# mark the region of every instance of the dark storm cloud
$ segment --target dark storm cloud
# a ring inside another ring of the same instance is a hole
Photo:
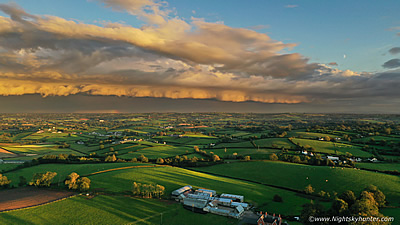
[[[391,69],[395,68],[400,67],[400,59],[392,59],[388,61],[383,64],[382,67],[389,69]]]
[[[400,47],[394,47],[390,49],[389,52],[389,53],[393,54],[397,54],[400,53]]]
[[[149,23],[139,29],[125,24],[106,24],[102,26],[80,23],[54,16],[40,16],[32,15],[13,5],[0,5],[0,9],[10,17],[0,17],[0,96],[30,95],[35,100],[39,95],[47,97],[51,103],[55,99],[70,99],[71,111],[78,108],[72,104],[77,99],[81,101],[101,100],[124,99],[117,108],[124,109],[126,101],[137,102],[138,100],[156,104],[160,101],[169,102],[173,105],[186,104],[188,109],[200,102],[212,105],[223,104],[231,109],[250,106],[253,110],[264,110],[273,104],[260,103],[281,103],[280,109],[285,108],[288,103],[306,108],[307,104],[311,107],[320,109],[319,104],[337,106],[344,102],[357,107],[362,104],[371,105],[366,101],[380,101],[385,98],[385,104],[396,103],[400,82],[396,71],[376,74],[336,69],[337,63],[333,61],[327,65],[312,63],[305,57],[296,53],[287,53],[287,49],[292,49],[295,45],[272,40],[268,35],[251,30],[239,28],[233,28],[223,24],[205,22],[200,19],[194,19],[189,23],[175,16],[170,18],[167,10],[163,11],[164,4],[159,4],[150,0],[136,1],[100,0],[106,6],[118,11],[126,11],[145,20]],[[240,105],[231,102],[252,102]],[[396,68],[396,63],[389,64],[391,69]],[[88,108],[88,110],[104,110],[100,108]],[[167,99],[186,99],[181,101]],[[146,111],[153,110],[147,106]],[[45,104],[46,98],[40,101]],[[204,99],[195,101],[189,99]],[[107,102],[107,108],[112,107]]]

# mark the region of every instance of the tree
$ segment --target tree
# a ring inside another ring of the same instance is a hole
[[[19,176],[19,181],[18,186],[21,187],[26,185],[27,183],[27,179],[25,177],[21,176]]]
[[[133,182],[133,185],[132,192],[135,196],[136,195],[140,194],[140,188],[141,184],[139,182],[139,184],[135,182]]]
[[[305,187],[304,191],[306,194],[310,194],[314,193],[315,190],[314,189],[311,185],[310,183],[309,185]]]
[[[372,193],[366,191],[362,191],[360,199],[355,202],[350,209],[351,215],[358,216],[375,216],[379,214],[379,210],[376,202],[374,198]]]
[[[87,191],[90,187],[91,180],[89,178],[85,177],[80,177],[77,173],[73,172],[69,176],[68,175],[64,185],[68,186],[69,189],[77,190],[78,189],[81,191]]]
[[[148,162],[148,158],[146,157],[142,154],[140,157],[140,161],[143,163],[147,163]]]
[[[212,158],[214,162],[219,161],[220,161],[220,157],[217,155],[213,155]]]
[[[331,138],[328,136],[326,136],[325,139],[327,141],[331,141]]]
[[[11,180],[10,180],[5,176],[1,174],[0,175],[0,187],[8,187],[11,182]]]
[[[163,164],[164,163],[164,159],[160,158],[157,158],[157,159],[156,163],[159,164]]]
[[[274,153],[272,153],[269,157],[270,160],[274,161],[278,160],[278,156]]]
[[[83,177],[78,180],[79,190],[81,191],[85,191],[89,190],[91,181],[90,179],[86,177]]]
[[[343,200],[347,203],[349,207],[353,205],[355,203],[356,199],[356,198],[353,191],[348,190],[344,192],[338,197]]]
[[[196,161],[197,163],[198,159],[195,155],[192,159],[191,157],[191,162],[195,163]]]
[[[53,179],[57,174],[56,172],[49,172],[49,171],[45,173],[35,173],[30,183],[28,184],[38,187],[43,187],[47,186],[48,187],[50,186]]]
[[[278,202],[283,202],[283,200],[281,196],[277,194],[275,194],[273,198],[273,201]]]
[[[343,216],[341,215],[346,215],[348,211],[348,203],[342,199],[335,199],[332,205],[332,209],[333,213],[332,214],[334,215],[338,215]]]
[[[74,172],[67,176],[66,182],[65,180],[65,185],[70,189],[77,189],[78,187],[78,182],[77,184],[79,176],[77,173]]]
[[[373,194],[373,196],[378,206],[379,207],[380,207],[384,206],[386,202],[385,201],[386,196],[375,186],[373,185],[369,185],[365,190]]]
[[[105,158],[105,162],[115,162],[117,159],[115,155],[113,154],[111,157],[110,155]]]
[[[301,161],[300,157],[296,155],[292,157],[291,161],[294,163],[300,163]]]
[[[309,218],[312,217],[322,217],[327,214],[326,213],[322,205],[318,204],[315,204],[313,202],[303,205],[303,209],[302,209],[300,217],[300,221],[305,224],[315,224],[314,221],[310,221]],[[326,222],[320,222],[316,224],[329,224]]]

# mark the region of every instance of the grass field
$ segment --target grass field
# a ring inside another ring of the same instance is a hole
[[[112,224],[160,224],[161,220],[161,212],[162,214],[162,224],[179,225],[187,225],[189,220],[191,224],[237,224],[237,220],[210,214],[205,215],[194,213],[183,208],[180,204],[167,202],[154,199],[141,199],[118,196],[97,196],[91,199],[82,196],[78,196],[57,202],[32,208],[0,213],[0,219],[2,224],[60,224],[95,224],[99,225]]]
[[[122,155],[119,157],[122,158],[127,159],[136,158],[140,157],[142,154],[148,158],[152,159],[170,157],[183,154],[187,152],[188,151],[189,152],[193,150],[190,148],[181,147],[177,147],[166,145],[162,145],[160,146],[150,147],[139,149],[139,150],[135,152]]]
[[[361,150],[361,148],[357,146],[347,145],[349,144],[336,143],[324,141],[313,140],[294,138],[292,142],[297,144],[297,143],[302,146],[306,146],[307,145],[317,149],[314,151],[322,153],[331,154],[343,155],[347,152],[348,152],[355,156],[360,157],[370,157],[373,155],[372,154]]]
[[[400,171],[400,164],[398,163],[356,163],[356,167],[359,168],[371,169],[375,170],[384,171]]]
[[[216,139],[216,137],[210,136],[204,134],[198,133],[194,134],[188,134],[182,135],[186,137],[201,138],[207,138]]]
[[[24,140],[42,140],[42,138],[44,142],[66,141],[74,141],[82,139],[82,138],[77,135],[73,134],[63,133],[59,133],[45,132],[43,133],[34,133],[30,135],[23,138],[21,139]]]
[[[215,146],[215,148],[228,148],[233,147],[231,148],[239,147],[254,148],[254,147],[251,143],[250,141],[242,141],[244,142],[228,143],[221,143]]]
[[[195,168],[199,171],[212,172],[212,173],[247,179],[269,184],[301,190],[309,184],[313,186],[318,193],[321,190],[331,192],[335,191],[340,193],[346,190],[352,190],[357,194],[370,184],[375,185],[381,189],[387,197],[387,201],[394,205],[400,206],[400,177],[391,175],[353,169],[336,167],[321,167],[281,162],[263,161],[256,162],[236,163],[217,165],[211,167]]]
[[[271,149],[266,149],[262,148],[258,149],[254,148],[226,148],[226,152],[225,149],[205,149],[207,153],[208,152],[213,152],[217,155],[221,157],[225,157],[231,155],[235,153],[239,156],[250,156],[254,159],[268,159],[270,154],[275,153],[277,153],[281,150]]]
[[[56,152],[64,151],[64,152],[68,151],[72,151],[72,153],[78,153],[74,151],[69,149],[59,148],[55,145],[18,145],[16,146],[4,146],[3,148],[7,150],[16,154],[45,154],[54,152],[54,154],[60,154]]]
[[[288,136],[291,137],[296,137],[310,139],[316,139],[321,137],[326,138],[324,137],[329,136],[331,138],[338,138],[342,137],[337,135],[331,134],[321,133],[297,131],[291,131],[293,132],[288,132]]]
[[[384,208],[380,210],[382,214],[386,216],[393,217],[395,218],[395,222],[393,223],[391,224],[393,225],[397,224],[396,223],[399,219],[400,212],[400,208]]]
[[[2,174],[4,170],[5,171],[16,168],[19,164],[9,163],[0,163],[0,171]]]
[[[274,145],[275,145],[279,148],[285,147],[286,149],[295,148],[295,145],[290,142],[287,138],[266,138],[268,139],[264,139],[256,140],[254,141],[257,146],[266,148],[270,148]]]
[[[24,168],[19,170],[3,174],[6,176],[12,181],[11,185],[17,186],[19,180],[19,176],[24,176],[29,182],[35,173],[41,173],[49,171],[53,172],[57,172],[57,176],[54,179],[55,182],[62,181],[66,178],[66,176],[73,172],[77,172],[80,175],[85,175],[99,171],[122,167],[135,166],[151,165],[152,164],[136,163],[100,163],[96,164],[43,164],[27,168]]]
[[[4,149],[18,155],[15,155],[15,157],[9,158],[6,160],[30,160],[45,155],[49,155],[70,154],[74,154],[78,156],[82,155],[82,153],[66,148],[59,148],[55,145],[16,145],[12,146],[3,146],[3,150]]]
[[[138,168],[114,171],[94,175],[89,177],[92,181],[92,188],[95,189],[111,191],[113,193],[125,193],[131,190],[133,181],[144,183],[155,183],[160,184],[166,187],[166,193],[168,194],[172,191],[180,187],[187,185],[191,185],[197,188],[204,188],[213,189],[220,193],[227,193],[245,195],[245,201],[256,205],[263,210],[273,212],[280,213],[285,215],[292,214],[299,214],[301,209],[301,205],[310,201],[310,200],[298,195],[296,193],[280,189],[238,180],[216,176],[174,167],[158,167],[156,168]],[[276,193],[283,197],[284,203],[273,202],[272,199]]]

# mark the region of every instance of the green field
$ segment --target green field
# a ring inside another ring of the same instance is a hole
[[[346,144],[323,141],[305,139],[293,138],[292,142],[297,144],[297,143],[301,146],[305,146],[307,145],[312,147],[315,148],[316,153],[317,152],[329,154],[333,154],[342,155],[346,154],[346,152],[348,152],[355,156],[360,157],[370,157],[373,155],[372,154],[368,152],[362,151],[360,147]]]
[[[65,141],[74,141],[82,139],[81,137],[75,134],[63,133],[59,133],[45,132],[43,133],[34,133],[30,135],[23,138],[21,139],[24,140],[42,140],[45,142]]]
[[[286,215],[299,214],[301,210],[301,205],[311,201],[293,192],[248,182],[206,174],[175,167],[158,167],[156,168],[138,168],[114,171],[94,175],[90,177],[93,189],[106,190],[115,193],[125,193],[131,190],[133,181],[144,183],[155,183],[160,184],[166,187],[166,193],[168,194],[172,191],[180,187],[187,185],[191,185],[197,188],[206,188],[216,190],[219,194],[224,193],[238,194],[245,196],[245,201],[252,203],[261,208],[262,210],[279,213]],[[283,197],[284,203],[273,202],[272,199],[276,193]]]
[[[167,202],[154,199],[141,199],[118,196],[107,196],[101,195],[88,200],[86,197],[80,196],[70,198],[57,202],[41,206],[31,208],[0,213],[1,224],[8,224],[12,225],[17,224],[47,224],[51,225],[56,224],[95,224],[99,225],[114,224],[159,224],[161,221],[161,212],[162,214],[162,224],[179,225],[187,224],[187,221],[191,221],[191,224],[237,224],[237,220],[210,214],[205,215],[194,213],[183,208],[180,204]]]
[[[227,143],[222,143],[218,144],[213,148],[228,148],[233,147],[231,148],[236,148],[240,147],[239,148],[243,147],[248,148],[254,148],[254,147],[251,143],[250,141],[243,141],[243,142]]]
[[[195,168],[199,171],[210,172],[215,174],[226,175],[233,177],[246,179],[279,186],[302,190],[309,184],[313,186],[317,192],[321,191],[336,192],[340,193],[346,190],[352,190],[357,194],[370,184],[375,185],[382,190],[387,197],[387,200],[393,205],[400,206],[400,177],[398,176],[340,167],[330,167],[314,166],[281,162],[263,161],[259,162],[253,162],[235,163],[216,165],[211,167]]]
[[[258,149],[254,148],[226,148],[226,152],[225,149],[205,149],[207,153],[208,152],[212,152],[217,155],[221,157],[226,157],[235,153],[239,156],[250,156],[254,159],[268,159],[270,154],[275,153],[277,153],[281,150],[271,149],[266,149],[262,148]]]
[[[18,155],[18,156],[11,158],[5,159],[8,160],[30,160],[45,155],[49,155],[70,154],[74,154],[78,156],[82,155],[82,153],[66,148],[59,148],[55,145],[15,145],[11,146],[7,146],[1,147],[9,151]]]
[[[143,155],[150,159],[163,158],[170,157],[187,153],[188,152],[192,151],[192,149],[191,148],[181,147],[176,147],[168,145],[161,145],[159,146],[142,148],[135,152],[125,154],[120,156],[120,158],[127,159],[137,158]]]
[[[268,138],[266,139],[254,140],[254,142],[256,145],[260,147],[269,148],[273,147],[273,145],[275,145],[279,148],[285,147],[286,149],[295,148],[295,145],[290,142],[287,138]]]
[[[24,176],[29,182],[35,173],[41,173],[49,171],[53,172],[57,172],[57,176],[52,180],[56,182],[62,181],[67,178],[65,177],[73,172],[77,172],[80,175],[85,175],[96,172],[111,169],[123,167],[136,166],[151,165],[153,164],[135,163],[98,163],[94,164],[43,164],[27,168],[24,168],[19,170],[3,174],[6,176],[12,181],[11,185],[17,186],[19,180],[19,176]]]
[[[384,171],[400,171],[400,164],[398,163],[356,163],[356,167],[358,168],[362,168],[375,170]]]
[[[0,163],[0,173],[4,173],[1,171],[7,171],[15,168],[21,164],[7,163]]]
[[[214,139],[217,137],[209,136],[204,134],[198,133],[194,134],[186,134],[182,136],[186,137],[201,138],[209,138]]]

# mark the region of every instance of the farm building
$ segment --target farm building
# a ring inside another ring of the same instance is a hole
[[[188,194],[192,190],[192,186],[188,185],[186,186],[185,186],[173,191],[171,194],[171,196],[172,198],[177,200],[182,199],[185,197],[184,194]]]
[[[212,195],[202,194],[192,194],[190,193],[185,197],[190,198],[198,199],[213,200],[214,198],[210,196]]]
[[[214,207],[208,206],[203,209],[204,211],[219,215],[231,217],[235,218],[239,218],[243,215],[244,211],[244,208],[240,206],[234,207],[236,208],[220,207]]]
[[[327,156],[327,158],[333,161],[339,161],[339,157],[329,156]]]
[[[224,198],[232,199],[232,201],[241,202],[245,201],[244,200],[244,196],[238,195],[227,194],[223,193],[225,194],[221,194],[221,196],[219,197]]]
[[[216,191],[215,190],[203,189],[197,189],[196,192],[211,194],[211,198],[212,197],[216,195]]]
[[[236,207],[240,205],[241,206],[246,210],[250,208],[250,205],[248,203],[232,202],[231,205],[232,207]]]
[[[216,191],[207,189],[198,189],[193,192],[192,186],[186,185],[188,186],[183,187],[172,192],[172,197],[178,201],[182,202],[184,208],[198,212],[205,213],[209,212],[214,214],[237,218],[241,217],[245,210],[249,209],[249,204],[243,202],[245,196],[228,194],[223,194],[218,197]]]
[[[202,209],[207,205],[208,201],[203,199],[197,199],[189,198],[185,198],[183,201],[183,205],[187,207],[192,208]]]

